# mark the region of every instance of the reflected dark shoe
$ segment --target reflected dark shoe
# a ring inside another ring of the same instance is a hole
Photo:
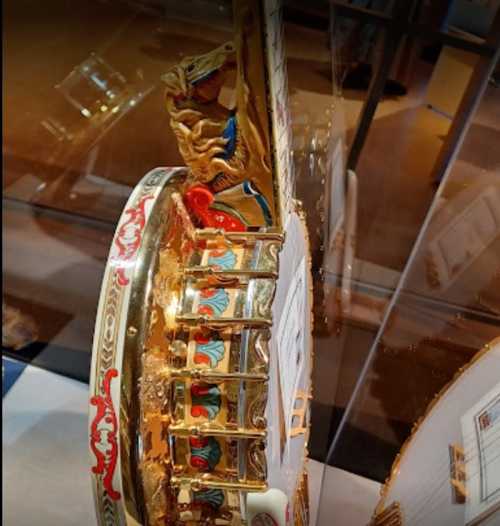
[[[371,78],[372,72],[371,65],[362,63],[355,66],[346,76],[342,85],[344,89],[361,90],[367,90],[369,86]]]
[[[400,83],[394,80],[389,79],[386,83],[384,89],[384,93],[385,95],[394,96],[403,96],[407,94],[407,90],[405,86],[404,86]]]

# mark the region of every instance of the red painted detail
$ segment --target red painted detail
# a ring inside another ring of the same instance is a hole
[[[197,417],[203,417],[208,418],[208,413],[207,409],[202,406],[198,405],[193,405],[191,408],[191,416],[196,418]]]
[[[210,316],[213,316],[214,312],[212,308],[211,307],[206,305],[203,305],[198,308],[198,313]]]
[[[152,195],[145,195],[136,206],[135,206],[124,211],[129,216],[126,222],[119,229],[114,243],[117,247],[119,252],[115,259],[118,264],[117,274],[118,276],[118,283],[123,286],[127,285],[129,281],[125,274],[128,262],[133,259],[140,245],[142,233],[146,222],[145,207],[147,201],[154,198]]]
[[[189,437],[189,442],[191,447],[196,448],[202,448],[207,446],[208,444],[208,439],[205,437],[197,437],[191,436],[193,437]]]
[[[191,466],[203,471],[207,471],[211,468],[207,460],[195,454],[192,454],[190,460]],[[209,445],[209,441],[207,437],[195,437],[193,436],[189,438],[190,447],[193,449],[201,449],[205,448]]]
[[[194,363],[197,364],[206,364],[210,365],[210,358],[206,355],[202,353],[197,353],[199,354],[195,354],[194,359]]]
[[[205,396],[209,394],[210,386],[203,385],[197,384],[193,384],[191,387],[191,391],[194,396]]]
[[[202,224],[205,228],[215,228],[222,229],[226,231],[240,232],[248,230],[245,224],[234,215],[224,211],[217,210],[210,208],[215,199],[213,194],[210,189],[203,185],[196,185],[187,190],[184,196],[186,206]]]
[[[113,404],[111,393],[111,383],[112,379],[118,376],[118,371],[112,367],[106,371],[102,384],[102,389],[105,395],[98,395],[94,396],[90,399],[90,403],[96,407],[97,411],[95,416],[91,424],[90,441],[90,447],[96,457],[96,465],[92,467],[92,472],[97,475],[103,475],[102,480],[103,485],[107,493],[112,500],[120,500],[121,494],[113,488],[113,478],[118,456],[118,450],[117,433],[118,429],[116,413]]]
[[[210,298],[216,295],[217,291],[217,289],[205,288],[200,291],[200,296],[203,298]]]
[[[198,469],[202,471],[208,471],[209,469],[209,462],[204,459],[200,457],[192,455],[190,461],[191,466]]]
[[[202,332],[197,332],[194,336],[195,341],[199,344],[207,344],[210,340],[210,338]]]
[[[222,257],[227,251],[227,249],[212,249],[214,250],[210,250],[208,254],[210,258],[211,257]]]

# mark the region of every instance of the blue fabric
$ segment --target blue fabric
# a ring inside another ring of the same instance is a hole
[[[3,398],[19,378],[28,364],[8,359],[2,357],[2,386],[3,392],[2,396]]]

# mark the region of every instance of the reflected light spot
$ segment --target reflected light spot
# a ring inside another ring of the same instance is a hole
[[[176,323],[176,319],[177,309],[179,301],[178,297],[175,293],[171,298],[171,299],[164,312],[165,316],[165,320],[167,328],[171,329],[175,328]]]

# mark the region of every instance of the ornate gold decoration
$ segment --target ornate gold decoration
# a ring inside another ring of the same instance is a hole
[[[96,364],[107,374],[97,373],[96,393],[107,396],[98,402],[119,405],[119,442],[112,437],[120,468],[106,479],[107,464],[101,466],[107,486],[99,489],[101,498],[117,482],[122,495],[116,490],[110,518],[103,518],[101,526],[142,523],[146,526],[245,524],[246,493],[267,491],[268,468],[266,454],[270,330],[273,326],[272,307],[280,267],[279,256],[284,237],[279,177],[272,169],[273,138],[268,105],[269,83],[262,62],[265,58],[263,26],[260,18],[262,5],[248,0],[233,5],[238,30],[234,43],[227,43],[207,54],[186,58],[164,75],[167,109],[187,170],[147,181],[148,186],[121,222],[116,241],[120,247],[119,266],[108,285],[120,287],[118,299],[105,290],[104,315],[111,300],[120,307],[111,318],[120,324],[98,333],[100,338],[113,337],[112,361],[104,363],[99,340]],[[307,433],[306,408],[308,393],[299,393],[302,406],[295,411],[300,423],[291,436]],[[234,76],[235,107],[224,107],[218,100]],[[299,514],[307,525],[307,491],[305,478],[300,485]],[[116,387],[110,385],[109,367],[117,365],[110,373],[122,374]]]
[[[194,181],[205,184],[216,194],[226,193],[220,199],[234,204],[248,219],[251,224],[257,226],[270,226],[259,215],[249,200],[234,190],[236,186],[246,181],[251,183],[256,190],[261,192],[269,204],[272,224],[276,223],[276,213],[274,209],[274,194],[265,111],[265,107],[258,103],[248,62],[254,51],[249,45],[256,39],[247,37],[244,32],[251,31],[252,27],[245,27],[238,33],[236,43],[228,42],[208,53],[194,57],[186,57],[161,78],[166,85],[166,105],[171,117],[170,123],[178,141],[180,152],[191,171]],[[218,100],[222,89],[231,72],[237,76],[234,88],[236,103],[234,108],[226,108]],[[256,80],[262,85],[263,78]]]

